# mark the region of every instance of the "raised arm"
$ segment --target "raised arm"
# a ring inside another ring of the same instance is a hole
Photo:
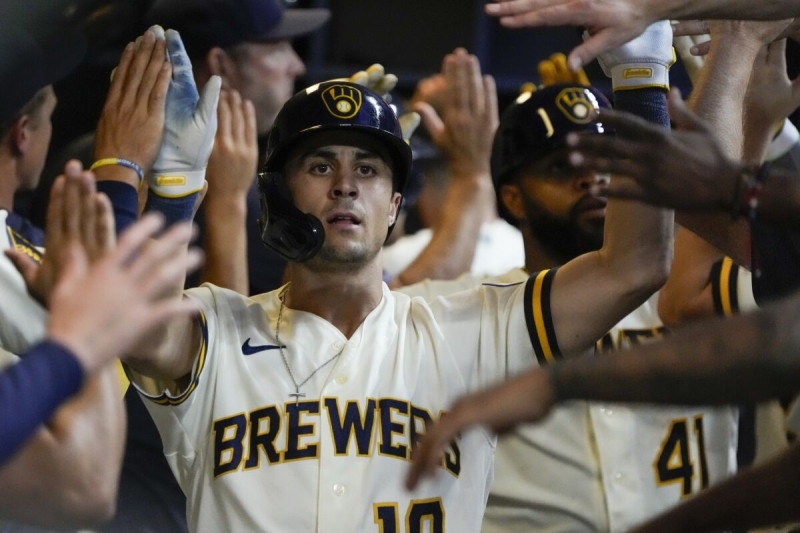
[[[581,255],[560,268],[555,276],[551,292],[551,312],[560,351],[570,353],[588,349],[615,324],[642,303],[665,282],[672,256],[673,218],[671,211],[651,208],[637,202],[623,202],[613,199],[608,202],[603,245],[600,250]],[[673,60],[671,27],[667,21],[650,27],[645,35],[603,57],[604,68],[613,77],[616,106],[634,110],[658,124],[652,127],[665,129],[668,124],[666,109],[667,71]],[[654,72],[652,77],[635,79],[625,72]],[[625,177],[614,175],[611,184]]]
[[[684,0],[499,0],[486,5],[486,12],[490,15],[500,17],[501,24],[511,28],[526,27],[573,25],[588,28],[592,34],[591,38],[571,52],[569,58],[570,69],[576,70],[601,54],[631,40],[642,33],[648,25],[655,21],[667,19],[753,19],[764,20],[788,18],[800,15],[800,0],[770,0],[766,2],[753,2],[749,0],[700,0],[691,2]]]
[[[441,118],[432,105],[421,102],[415,108],[420,114],[436,145],[446,158],[450,172],[450,179],[431,240],[418,257],[390,283],[395,288],[427,279],[450,279],[470,270],[481,226],[488,214],[494,212],[495,200],[489,166],[492,141],[498,122],[497,97],[493,78],[481,75],[480,66],[476,57],[459,48],[444,58],[442,68],[444,83],[441,98]]]
[[[138,157],[137,165],[145,169],[155,168],[148,177],[150,191],[147,205],[163,213],[169,223],[191,218],[204,181],[204,170],[216,129],[216,105],[220,78],[212,77],[200,95],[195,88],[190,62],[177,32],[154,27],[146,32],[137,45],[129,44],[122,56],[111,85],[97,131],[96,155],[98,159]],[[122,359],[141,374],[172,381],[190,373],[200,340],[200,330],[194,318],[182,315],[164,323]],[[127,225],[136,216],[138,203],[135,194],[140,184],[138,175],[123,166],[111,164],[97,167],[98,187],[106,180],[118,181],[113,189],[104,189],[110,196],[119,222],[121,213]],[[170,292],[176,302],[180,301],[185,276],[175,280]]]
[[[571,399],[700,405],[754,402],[796,393],[800,388],[800,338],[797,325],[800,308],[800,295],[794,295],[759,312],[730,318],[697,322],[660,342],[634,346],[629,350],[600,357],[570,359],[545,368],[538,368],[488,390],[462,399],[427,433],[418,449],[407,481],[410,486],[415,485],[423,473],[434,472],[442,449],[454,436],[467,427],[481,423],[498,432],[506,431],[518,423],[541,421],[555,404]]]

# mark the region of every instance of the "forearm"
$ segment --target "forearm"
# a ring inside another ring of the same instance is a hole
[[[83,370],[74,355],[62,346],[52,343],[42,343],[33,348],[20,362],[4,371],[0,376],[0,418],[4,429],[0,436],[0,464],[6,463],[35,432],[37,427],[49,419],[57,408],[68,398],[78,391],[83,381]]]
[[[728,319],[716,319],[696,323],[660,342],[637,346],[624,352],[597,358],[567,361],[554,367],[553,378],[557,398],[561,401],[575,398],[610,401],[668,403],[700,405],[760,401],[794,393],[800,388],[800,330],[796,324],[800,306],[800,297],[796,296],[757,312]]]
[[[470,270],[473,260],[481,226],[486,217],[486,213],[493,208],[495,199],[490,177],[477,174],[461,176],[452,175],[431,240],[427,246],[413,262],[394,279],[392,286],[397,287],[414,283],[427,279],[451,279]]]
[[[752,2],[752,0],[647,0],[648,12],[657,13],[658,18],[652,20],[671,19],[732,19],[775,20],[800,15],[800,0],[766,0],[762,2]]]
[[[637,528],[634,533],[654,533],[680,531],[689,533],[694,532],[717,531],[775,525],[800,519],[800,511],[795,500],[800,484],[800,443],[796,443],[767,462],[743,471],[734,477],[706,490],[684,503]]]
[[[608,264],[610,276],[620,276],[629,287],[642,286],[644,299],[665,282],[672,261],[674,222],[673,211],[653,207],[643,203],[614,200],[610,200],[604,231],[604,245],[601,252]],[[666,109],[666,92],[660,89],[649,89],[615,92],[615,105],[617,109],[633,113],[649,121],[669,128],[669,119]]]
[[[204,249],[206,254],[201,280],[247,295],[249,291],[247,252],[247,240],[245,228],[246,220],[246,198],[219,198],[209,194],[204,201],[206,221]]]
[[[38,433],[0,472],[0,514],[7,519],[49,527],[85,527],[105,521],[113,515],[116,503],[120,468],[124,449],[126,420],[119,383],[116,361],[88,380],[80,393],[57,412],[48,425],[41,428]]]

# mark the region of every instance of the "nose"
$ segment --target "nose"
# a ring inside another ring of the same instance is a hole
[[[608,187],[610,179],[608,174],[604,174],[591,171],[581,172],[576,178],[574,182],[576,189],[587,191],[593,188],[597,188],[604,190]]]
[[[335,198],[340,198],[347,197],[353,199],[358,198],[358,192],[357,181],[351,173],[345,170],[338,170],[334,178],[331,190],[332,196]]]

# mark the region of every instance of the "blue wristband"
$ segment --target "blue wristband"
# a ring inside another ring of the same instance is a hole
[[[145,208],[145,212],[156,211],[164,215],[165,219],[165,226],[169,226],[177,222],[192,220],[194,212],[194,206],[199,193],[195,192],[184,196],[172,198],[160,196],[150,190]]]
[[[117,236],[130,226],[138,220],[138,194],[135,188],[127,183],[111,180],[103,180],[97,182],[97,191],[106,194],[112,203],[115,218],[116,230]]]

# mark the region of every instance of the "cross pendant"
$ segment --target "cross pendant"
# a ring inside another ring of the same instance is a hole
[[[294,397],[296,403],[298,403],[300,397],[304,397],[307,396],[303,393],[300,393],[298,388],[297,388],[295,393],[289,393],[290,398],[291,397]]]

